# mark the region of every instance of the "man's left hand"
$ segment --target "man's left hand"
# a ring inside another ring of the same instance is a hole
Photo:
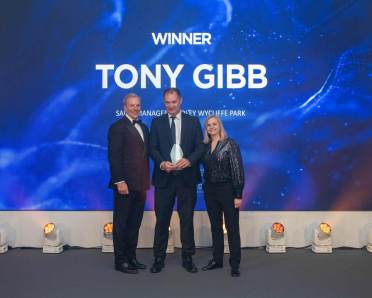
[[[179,169],[183,169],[191,166],[191,164],[189,160],[185,158],[180,159],[178,162],[177,162],[175,166]]]

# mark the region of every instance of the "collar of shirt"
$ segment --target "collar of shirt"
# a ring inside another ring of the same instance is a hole
[[[175,120],[181,120],[181,116],[182,112],[180,111],[177,115],[176,113]],[[171,116],[168,112],[168,117],[170,122],[171,121],[172,115]]]
[[[127,114],[124,115],[129,119],[132,124],[133,124],[133,120],[139,120],[137,119],[133,119]]]

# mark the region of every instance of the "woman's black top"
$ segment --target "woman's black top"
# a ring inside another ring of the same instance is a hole
[[[220,183],[231,182],[234,190],[234,194],[236,198],[241,198],[244,185],[244,172],[239,145],[231,138],[218,141],[218,142],[213,152],[211,152],[211,142],[205,145],[205,152],[203,156],[204,172],[204,179],[206,183]]]

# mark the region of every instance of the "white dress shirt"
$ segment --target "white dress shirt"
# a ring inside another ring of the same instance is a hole
[[[176,144],[180,144],[181,140],[181,111],[174,117],[177,117],[173,120],[175,121],[176,135]],[[169,113],[168,116],[169,120],[169,124],[171,127],[172,121],[172,117]]]

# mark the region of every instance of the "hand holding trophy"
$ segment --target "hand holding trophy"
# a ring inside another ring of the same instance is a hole
[[[179,161],[183,159],[183,152],[181,146],[179,144],[175,143],[172,148],[170,154],[171,159],[172,163],[172,164],[176,166]],[[181,168],[177,168],[176,170],[181,170]]]
[[[179,144],[174,144],[171,151],[170,156],[171,156],[172,164],[177,168],[174,170],[181,170],[187,167],[191,166],[189,159],[183,158],[183,153],[182,149]]]

